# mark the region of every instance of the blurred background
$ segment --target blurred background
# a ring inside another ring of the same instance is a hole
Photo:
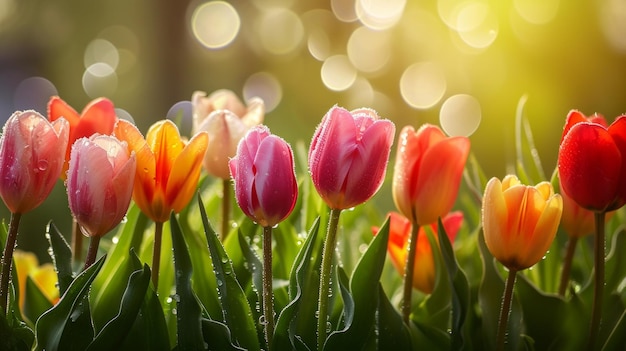
[[[182,134],[190,135],[190,99],[193,92],[231,89],[243,99],[259,96],[267,103],[266,125],[289,142],[304,141],[307,145],[320,119],[334,103],[349,109],[367,106],[396,123],[398,133],[404,125],[440,124],[448,134],[470,136],[474,153],[489,176],[503,176],[514,157],[514,118],[519,101],[524,97],[523,113],[529,120],[547,174],[554,168],[564,118],[570,109],[580,109],[584,114],[603,113],[610,121],[626,111],[626,2],[622,0],[584,0],[573,2],[554,0],[311,0],[167,1],[141,0],[77,1],[0,0],[0,119],[3,123],[15,110],[34,109],[45,115],[49,96],[58,95],[79,111],[92,99],[105,95],[115,103],[119,117],[133,119],[143,133],[157,120],[183,113]],[[64,233],[69,233],[70,217],[64,188],[59,180],[51,198],[23,219],[19,247],[42,253],[47,245],[41,234],[51,218]],[[377,196],[385,212],[389,209],[389,190]],[[0,214],[9,219],[3,205]]]

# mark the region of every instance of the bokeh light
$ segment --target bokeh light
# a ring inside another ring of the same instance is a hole
[[[433,106],[439,102],[445,93],[447,85],[445,76],[439,65],[434,62],[420,62],[411,65],[403,72],[400,81],[400,91],[403,98],[406,103],[415,108],[422,109],[427,109]]]
[[[191,17],[191,29],[194,36],[199,43],[205,47],[211,49],[219,49],[231,44],[236,37],[239,31],[241,22],[239,15],[235,8],[229,3],[221,1],[209,1],[201,4],[195,8]]]
[[[442,105],[440,111],[440,123],[444,131],[451,136],[470,136],[476,131],[480,124],[482,116],[480,104],[477,99],[470,95],[466,94],[459,94],[449,97]]]
[[[259,72],[250,76],[246,81],[243,88],[243,94],[244,100],[248,101],[254,97],[260,97],[264,102],[265,108],[265,112],[268,113],[275,109],[282,99],[282,88],[280,82],[272,74],[265,72]]]
[[[523,19],[530,23],[538,25],[545,24],[553,20],[557,13],[559,8],[560,2],[559,0],[514,0],[513,3],[516,10]]]
[[[47,112],[47,104],[51,96],[58,95],[57,89],[52,82],[42,77],[29,77],[20,82],[15,91],[13,99],[14,110],[27,110],[32,109],[45,115]]]
[[[94,99],[101,96],[112,96],[116,91],[118,84],[118,78],[114,68],[103,62],[99,62],[91,65],[85,70],[82,79],[82,83],[84,91],[90,98]]]
[[[488,3],[480,2],[473,2],[461,7],[457,17],[457,23],[456,28],[461,39],[470,47],[480,49],[490,46],[495,40],[497,36],[499,28],[498,20],[496,14],[491,8]]]
[[[325,60],[321,69],[321,77],[324,84],[328,89],[336,91],[342,91],[348,89],[355,81],[357,77],[357,72],[347,56],[343,55],[334,55]]]
[[[169,110],[166,115],[166,119],[173,121],[178,127],[181,135],[191,136],[192,130],[192,116],[193,106],[191,101],[186,100],[175,103]]]
[[[355,0],[331,0],[331,8],[333,13],[337,19],[343,22],[355,22],[358,18],[356,13],[355,4]]]
[[[361,72],[375,72],[381,70],[389,62],[391,55],[391,34],[383,31],[375,31],[367,27],[358,27],[352,34],[349,39],[347,46],[347,50],[348,56],[352,64]]]
[[[304,37],[304,26],[299,16],[289,9],[283,8],[274,8],[263,12],[258,25],[261,46],[270,54],[281,55],[291,53],[299,47],[303,41]]]
[[[601,2],[599,24],[604,33],[605,36],[609,43],[617,50],[622,53],[626,54],[626,2],[621,0],[607,0]]]
[[[383,30],[393,27],[401,18],[406,4],[406,0],[356,0],[355,8],[358,19],[366,26],[372,29]]]
[[[115,110],[116,115],[119,119],[123,119],[131,122],[135,125],[135,121],[131,114],[127,111],[121,108],[117,107],[113,110]]]
[[[115,71],[119,63],[119,53],[117,49],[110,41],[103,39],[95,39],[88,44],[84,54],[84,67],[88,68],[93,65],[101,62],[106,64]]]

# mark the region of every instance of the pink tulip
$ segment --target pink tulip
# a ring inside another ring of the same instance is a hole
[[[65,153],[69,136],[69,123],[65,120],[58,120],[51,123],[44,117],[35,111],[24,111],[14,113],[6,122],[0,142],[0,195],[8,208],[13,213],[25,213],[37,207],[48,197],[60,175],[64,163]]]
[[[244,137],[238,145],[236,157],[229,162],[230,170],[235,186],[235,196],[240,207],[246,215],[263,227],[272,227],[286,218],[291,212],[295,205],[298,191],[295,173],[293,153],[291,147],[281,138],[271,134],[267,126],[258,126],[251,129]]]
[[[322,199],[333,209],[347,209],[363,203],[372,197],[378,190],[383,182],[396,127],[390,120],[380,118],[375,111],[365,108],[351,111],[335,106],[325,116],[315,132],[308,155],[309,167],[313,182]]]
[[[133,189],[136,165],[135,153],[129,154],[126,143],[120,141],[114,137],[96,134],[91,137],[78,139],[72,147],[67,180],[67,189],[70,209],[76,220],[82,227],[85,235],[92,237],[100,237],[104,235],[121,222],[128,209]]]

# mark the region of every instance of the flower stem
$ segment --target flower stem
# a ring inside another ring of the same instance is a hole
[[[601,317],[603,300],[604,284],[604,270],[605,232],[604,226],[606,212],[596,212],[594,215],[596,232],[595,232],[594,255],[594,296],[592,306],[592,316],[590,324],[589,336],[587,350],[594,350],[601,323]]]
[[[569,284],[571,268],[574,255],[578,239],[577,237],[570,237],[567,242],[566,253],[564,260],[561,276],[558,294],[561,296],[565,296],[566,289]]]
[[[513,291],[514,286],[516,277],[517,270],[509,269],[508,276],[505,285],[505,290],[504,290],[501,308],[496,338],[496,350],[500,351],[504,350],[505,344],[507,327],[511,306]]]
[[[403,321],[408,325],[410,319],[413,282],[415,259],[415,254],[419,230],[420,226],[416,223],[412,223],[411,234],[408,245],[408,250],[404,272],[404,285],[402,305],[402,311]]]
[[[17,231],[21,217],[21,213],[12,213],[10,220],[8,233],[2,258],[2,270],[0,278],[0,305],[2,313],[7,313],[9,283],[11,279],[11,273],[13,254],[17,239]]]
[[[272,272],[272,227],[268,226],[263,229],[263,301],[265,338],[267,343],[267,351],[271,350],[273,334],[274,330],[273,301]]]
[[[332,265],[336,243],[337,230],[341,209],[331,209],[330,212],[329,224],[327,229],[327,233],[324,244],[322,259],[321,276],[318,305],[318,323],[317,328],[318,346],[318,350],[322,350],[327,336],[328,306],[331,267]]]
[[[85,260],[85,264],[83,270],[85,270],[88,268],[95,262],[97,254],[99,244],[100,240],[100,237],[96,236],[90,236],[89,248],[88,249],[87,255]]]
[[[72,252],[72,258],[74,262],[78,262],[82,260],[83,235],[80,228],[80,224],[73,218],[72,225],[72,248],[71,246]]]
[[[231,181],[229,180],[223,180],[223,187],[222,210],[221,233],[220,238],[222,242],[226,239],[230,228],[230,223],[231,195],[230,197]]]
[[[155,228],[154,241],[152,263],[152,281],[154,286],[155,292],[158,287],[158,283],[160,266],[161,244],[162,238],[163,222],[155,222]]]

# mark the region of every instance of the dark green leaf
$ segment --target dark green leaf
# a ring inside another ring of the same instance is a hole
[[[249,350],[260,350],[260,346],[255,323],[252,319],[252,312],[245,294],[237,280],[230,260],[225,251],[215,232],[209,224],[200,196],[198,196],[198,200],[205,233],[212,260],[219,292],[219,296],[223,311],[223,317],[231,332],[235,342],[239,345]]]
[[[37,349],[50,351],[63,350],[84,350],[93,338],[94,332],[91,323],[91,319],[88,295],[91,284],[102,267],[105,260],[106,254],[91,266],[76,277],[58,303],[51,309],[46,312],[37,320],[36,329]]]
[[[398,350],[410,350],[414,349],[412,338],[407,326],[403,321],[401,316],[388,299],[381,284],[379,286],[378,293],[379,297],[378,302],[378,316],[377,320],[378,336],[378,342],[379,349]]]
[[[209,344],[211,349],[216,350],[224,351],[233,350],[246,350],[231,343],[232,337],[230,331],[226,325],[220,322],[203,318],[202,321],[202,330],[204,335],[205,341]]]
[[[71,283],[74,277],[72,266],[72,255],[70,246],[52,222],[50,222],[46,228],[46,238],[48,239],[52,253],[51,257],[56,270],[57,271],[60,295],[63,295]]]
[[[192,273],[192,265],[184,238],[173,212],[170,218],[170,223],[174,256],[176,292],[175,298],[177,307],[177,333],[178,339],[177,348],[182,351],[191,350],[202,350],[206,349],[202,333],[202,312],[201,307],[192,289],[191,281]]]
[[[53,307],[51,303],[48,299],[39,288],[33,281],[30,276],[27,276],[26,281],[25,288],[24,315],[31,321],[35,321],[47,310]]]

